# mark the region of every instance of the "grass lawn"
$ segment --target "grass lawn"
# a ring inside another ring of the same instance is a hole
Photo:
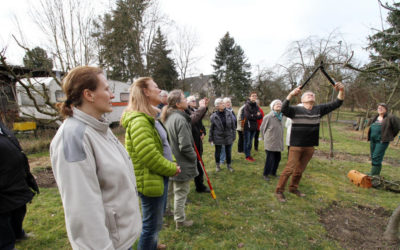
[[[203,158],[210,178],[216,193],[218,204],[207,194],[197,194],[192,183],[189,198],[190,202],[186,208],[187,218],[194,220],[194,226],[177,232],[172,217],[164,218],[165,225],[159,236],[159,241],[166,244],[171,249],[235,249],[241,247],[245,249],[336,249],[341,247],[337,241],[331,239],[320,219],[318,211],[329,207],[334,201],[345,207],[351,207],[360,205],[375,208],[382,207],[387,210],[394,210],[399,204],[400,198],[399,194],[375,189],[363,189],[351,184],[346,175],[352,168],[364,173],[371,169],[368,161],[369,143],[359,140],[360,133],[351,130],[348,124],[335,123],[333,127],[334,144],[335,152],[342,157],[331,160],[316,154],[309,164],[300,184],[300,190],[307,194],[303,199],[287,193],[288,203],[280,204],[273,195],[278,180],[274,179],[267,182],[263,180],[262,175],[265,159],[262,140],[260,143],[260,151],[253,154],[257,162],[251,163],[245,161],[243,154],[237,153],[237,140],[233,148],[233,167],[236,172],[230,173],[224,164],[220,173],[215,173],[214,148],[208,143],[204,143],[204,151]],[[71,249],[67,238],[62,205],[57,188],[42,188],[40,193],[28,207],[28,211],[24,224],[25,230],[35,234],[34,238],[17,244],[17,249]],[[389,159],[382,168],[382,175],[393,180],[400,180],[399,166],[400,162],[399,146],[392,146],[388,148],[385,158]],[[317,150],[323,153],[329,152],[329,142],[323,137]],[[285,150],[278,171],[278,175],[283,169],[287,160],[287,151]],[[340,112],[341,116],[351,117],[347,112]],[[327,126],[324,125],[324,136],[328,136]]]

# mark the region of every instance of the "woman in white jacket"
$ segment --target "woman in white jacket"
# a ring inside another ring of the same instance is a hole
[[[109,123],[102,118],[103,114],[113,111],[111,100],[114,96],[101,69],[87,66],[82,66],[71,70],[63,81],[63,90],[66,95],[66,101],[60,105],[61,114],[66,118],[53,139],[50,146],[50,153],[53,171],[61,196],[64,208],[66,226],[69,239],[73,249],[130,249],[140,234],[142,225],[138,203],[136,184],[133,166],[125,149],[109,128]]]

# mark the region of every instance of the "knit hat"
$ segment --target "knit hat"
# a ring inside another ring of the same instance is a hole
[[[271,111],[273,111],[273,108],[277,102],[281,102],[282,104],[281,100],[277,99],[276,99],[272,101],[270,105]]]

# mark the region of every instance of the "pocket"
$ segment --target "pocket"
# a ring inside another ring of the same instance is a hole
[[[118,228],[118,216],[114,209],[106,207],[106,215],[107,225],[106,225],[109,231],[109,233],[112,239],[116,241],[119,241],[120,239]]]

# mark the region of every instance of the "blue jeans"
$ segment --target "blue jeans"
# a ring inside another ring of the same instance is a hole
[[[225,162],[226,158],[225,149],[225,145],[222,145],[222,147],[220,157],[220,162],[221,164]]]
[[[157,248],[158,234],[162,227],[163,221],[163,217],[165,209],[167,196],[168,192],[168,177],[164,177],[164,194],[159,197],[149,197],[139,193],[139,196],[141,200],[142,212],[143,216],[142,220],[143,224],[141,233],[138,245],[138,250],[152,250]]]
[[[257,131],[249,131],[245,130],[244,133],[244,150],[246,158],[251,156],[252,141],[255,136],[256,132]]]
[[[228,145],[215,145],[215,159],[216,163],[220,163],[221,161],[220,155],[221,155],[222,148],[224,148],[224,151],[226,156],[226,160],[227,164],[231,164],[231,158],[232,144]]]

